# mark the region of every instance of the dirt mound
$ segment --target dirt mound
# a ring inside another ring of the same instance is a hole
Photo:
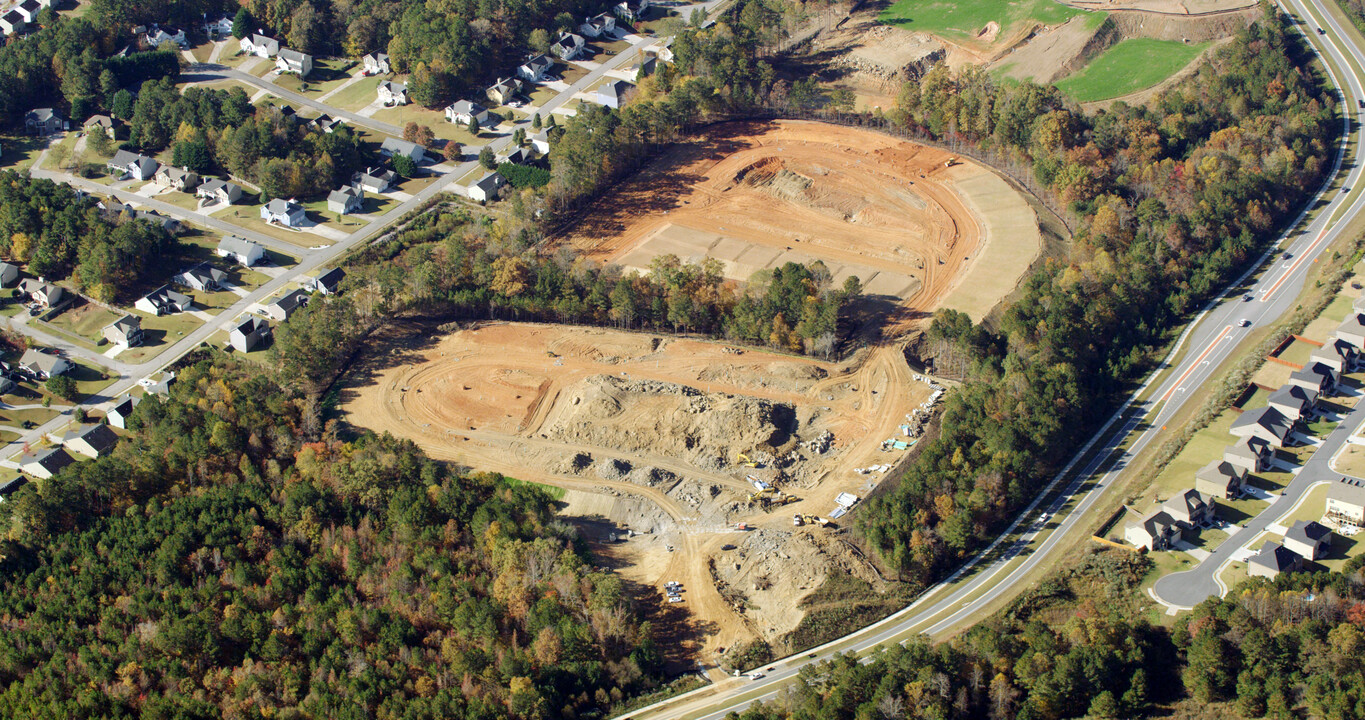
[[[608,447],[625,452],[647,452],[684,459],[705,469],[723,469],[736,454],[757,449],[771,450],[787,444],[796,431],[794,407],[761,399],[717,393],[708,394],[690,386],[649,380],[629,380],[614,376],[592,376],[563,391],[565,399],[548,416],[541,433],[554,440]],[[608,469],[614,480],[630,472],[629,467]]]
[[[775,390],[785,392],[803,392],[810,387],[811,383],[828,377],[828,371],[815,365],[792,362],[775,362],[757,372],[754,367],[731,364],[719,364],[708,366],[698,373],[697,380],[703,382],[716,382],[743,388]]]

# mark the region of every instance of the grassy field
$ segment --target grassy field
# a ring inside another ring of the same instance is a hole
[[[357,81],[349,86],[336,92],[326,100],[326,104],[335,107],[354,112],[364,108],[376,100],[376,90],[379,83],[386,77],[380,76],[371,76]]]
[[[899,0],[882,12],[879,18],[882,22],[909,30],[934,33],[957,39],[972,39],[990,22],[996,22],[1002,27],[1002,35],[1018,22],[1031,21],[1047,24],[1058,24],[1085,12],[1050,0],[971,0],[966,2],[937,0]]]
[[[1186,66],[1207,47],[1209,43],[1187,44],[1177,41],[1166,41],[1147,38],[1134,38],[1124,40],[1098,56],[1080,71],[1056,83],[1058,88],[1079,102],[1090,102],[1118,97],[1154,86]]]
[[[103,329],[120,318],[118,314],[92,303],[83,303],[75,307],[69,307],[46,323],[87,340],[92,344],[98,344],[103,338]]]

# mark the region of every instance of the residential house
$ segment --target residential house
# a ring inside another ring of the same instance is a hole
[[[527,139],[533,149],[539,154],[544,155],[550,153],[550,144],[548,136],[548,131],[544,130],[527,136]]]
[[[167,286],[163,286],[134,302],[134,308],[155,316],[159,316],[186,311],[194,305],[191,297],[171,289]]]
[[[1180,542],[1182,530],[1176,520],[1160,507],[1155,507],[1137,522],[1129,523],[1125,529],[1124,540],[1135,547],[1153,551],[1165,550]]]
[[[1285,533],[1283,546],[1308,560],[1316,560],[1330,552],[1332,540],[1332,531],[1316,521],[1307,521],[1299,520],[1289,527]]]
[[[363,172],[356,173],[351,182],[366,192],[374,194],[379,194],[387,192],[397,179],[396,173],[381,167],[369,167]]]
[[[1268,401],[1269,407],[1276,409],[1291,420],[1299,421],[1311,415],[1318,398],[1317,390],[1287,383],[1270,395]]]
[[[575,59],[586,49],[586,41],[582,36],[571,33],[561,33],[560,37],[551,45],[549,49],[551,54],[566,61]]]
[[[27,23],[21,14],[15,10],[11,10],[0,15],[0,32],[8,36],[23,33],[27,27]]]
[[[265,319],[256,317],[249,317],[232,329],[229,335],[229,343],[232,348],[240,352],[249,352],[267,343],[270,339],[272,334],[270,325]]]
[[[103,337],[112,344],[133,347],[140,345],[143,341],[143,330],[140,317],[125,313],[123,317],[103,329]]]
[[[383,53],[371,53],[364,56],[362,60],[365,75],[387,74],[391,73],[391,68],[389,56]]]
[[[1232,424],[1230,431],[1234,436],[1245,438],[1258,438],[1276,449],[1285,446],[1294,427],[1295,422],[1273,408],[1263,407],[1244,411]]]
[[[170,188],[182,192],[187,192],[197,187],[201,183],[198,175],[186,167],[178,168],[168,165],[162,165],[155,173],[154,180],[158,186]]]
[[[613,12],[623,21],[629,23],[634,23],[645,17],[652,6],[651,0],[623,0],[613,7]]]
[[[1320,395],[1330,395],[1335,391],[1337,379],[1336,373],[1329,367],[1321,363],[1311,361],[1289,375],[1288,384],[1314,390]]]
[[[234,19],[226,15],[223,15],[213,20],[208,20],[202,25],[202,29],[209,38],[214,40],[231,35],[233,31]]]
[[[1365,322],[1362,322],[1362,316],[1361,311],[1357,310],[1340,323],[1335,332],[1335,337],[1349,344],[1358,350],[1365,348]]]
[[[477,121],[481,127],[490,127],[490,120],[487,109],[480,105],[466,100],[460,100],[445,108],[445,114],[449,122],[466,125],[473,119]]]
[[[183,29],[163,28],[153,25],[151,29],[142,36],[144,43],[149,47],[155,49],[168,42],[173,43],[182,49],[188,49],[189,45]]]
[[[486,95],[493,103],[501,105],[509,103],[521,89],[522,85],[522,81],[514,77],[500,78],[491,86],[486,91]]]
[[[13,391],[17,386],[13,379],[7,376],[0,375],[0,395],[7,394]]]
[[[33,348],[25,350],[19,361],[19,368],[30,376],[39,380],[44,380],[67,373],[73,368],[68,360],[59,355],[42,352]]]
[[[1246,473],[1244,469],[1222,460],[1213,460],[1196,472],[1194,486],[1197,491],[1216,497],[1230,499],[1239,495],[1245,481]]]
[[[418,144],[397,138],[387,137],[383,140],[380,149],[380,155],[390,158],[400,155],[407,156],[416,163],[421,163],[426,157],[424,148]]]
[[[306,305],[310,297],[309,293],[303,290],[293,290],[265,307],[264,311],[267,316],[279,322],[284,322],[301,307]]]
[[[276,66],[278,71],[282,73],[293,73],[305,78],[310,74],[313,67],[313,59],[311,55],[286,48],[281,48],[276,57]]]
[[[579,32],[588,37],[595,38],[599,38],[605,35],[612,35],[616,29],[616,18],[613,14],[604,13],[584,20],[578,27]]]
[[[1303,565],[1303,557],[1278,543],[1268,542],[1259,551],[1248,559],[1247,573],[1251,577],[1263,577],[1273,579],[1283,572],[1291,572],[1300,570]]]
[[[545,54],[540,54],[532,57],[527,60],[517,68],[517,76],[528,82],[541,82],[555,65],[554,60]]]
[[[1175,495],[1162,504],[1161,508],[1185,529],[1190,529],[1211,524],[1216,518],[1216,506],[1214,497],[1200,492],[1194,489],[1188,489],[1182,493]]]
[[[645,55],[626,68],[633,79],[637,82],[643,78],[654,74],[657,66],[657,58],[652,55]]]
[[[48,479],[52,477],[62,469],[76,462],[62,447],[53,447],[45,449],[37,449],[24,452],[19,459],[20,471],[39,479]]]
[[[118,437],[109,426],[102,424],[84,424],[75,429],[64,434],[61,438],[61,445],[68,450],[92,458],[97,458],[110,452],[118,441]]]
[[[1324,519],[1339,524],[1365,527],[1365,481],[1351,477],[1342,477],[1329,485],[1326,497]]]
[[[125,150],[119,149],[107,165],[111,171],[120,175],[120,179],[127,177],[140,181],[147,181],[153,179],[160,165],[155,159]]]
[[[261,207],[260,214],[261,219],[269,223],[274,223],[289,227],[299,227],[305,220],[305,210],[302,205],[291,199],[274,198]]]
[[[242,188],[234,183],[215,178],[210,178],[199,185],[196,189],[196,196],[214,203],[227,205],[237,202],[243,194]]]
[[[322,114],[307,123],[307,128],[329,134],[344,124],[344,120],[340,118],[334,118],[326,114]]]
[[[12,8],[24,19],[26,23],[32,24],[37,22],[38,15],[44,6],[35,0],[23,0]]]
[[[25,116],[25,130],[30,134],[42,136],[54,134],[64,131],[68,128],[66,120],[52,108],[38,108],[28,112]]]
[[[9,263],[0,262],[0,287],[9,287],[17,283],[20,275],[20,271],[18,267]]]
[[[278,41],[255,32],[241,39],[240,44],[241,52],[264,58],[271,58],[276,56],[281,49]]]
[[[518,147],[514,147],[499,154],[495,159],[499,164],[508,163],[521,165],[530,161],[529,153],[525,149]]]
[[[137,403],[137,399],[131,396],[125,396],[124,399],[110,409],[106,414],[106,419],[111,426],[121,429],[127,429],[128,422]]]
[[[496,199],[502,187],[506,185],[505,177],[493,171],[470,185],[467,191],[468,197],[479,202],[485,202]]]
[[[327,211],[345,215],[359,211],[362,207],[364,200],[364,192],[362,188],[354,186],[344,186],[339,189],[331,191],[327,198]]]
[[[97,114],[89,117],[83,125],[84,132],[88,135],[97,131],[105,134],[108,138],[113,139],[116,122],[113,118],[107,115]]]
[[[181,273],[174,278],[180,284],[201,292],[216,292],[222,289],[227,279],[226,273],[221,270],[206,263],[201,263]]]
[[[172,372],[163,372],[162,379],[156,382],[149,382],[145,386],[147,394],[158,395],[165,397],[169,395],[169,388],[174,382],[177,376]]]
[[[177,234],[184,229],[179,220],[161,214],[153,210],[134,210],[125,206],[123,213],[128,220],[142,220],[161,227],[171,234]]]
[[[306,282],[305,287],[311,292],[319,292],[324,295],[332,295],[337,293],[341,282],[346,276],[345,271],[340,268],[321,269],[316,277]]]
[[[260,262],[266,258],[266,253],[263,247],[256,243],[234,235],[223,236],[216,250],[218,257],[230,258],[242,266],[250,267]]]
[[[24,279],[19,284],[19,289],[41,307],[48,308],[60,304],[64,298],[65,292],[63,288],[40,280],[32,279]]]
[[[1323,346],[1315,349],[1309,357],[1309,363],[1320,363],[1332,368],[1338,378],[1347,372],[1353,367],[1357,354],[1356,348],[1344,341],[1336,338],[1330,338]]]
[[[1248,473],[1255,473],[1264,470],[1274,458],[1274,452],[1267,442],[1257,437],[1244,437],[1226,448],[1223,455],[1223,460],[1235,466],[1241,467]]]
[[[1365,313],[1365,293],[1363,293],[1352,300],[1352,306],[1356,313]]]
[[[636,87],[628,82],[620,80],[606,82],[597,89],[594,99],[598,104],[613,108],[619,108],[624,104],[625,96]]]
[[[384,80],[379,83],[376,90],[378,99],[383,105],[388,106],[405,105],[409,103],[406,85],[401,83],[396,83],[388,80]]]

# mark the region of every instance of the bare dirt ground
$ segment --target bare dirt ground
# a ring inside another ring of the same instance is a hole
[[[342,410],[351,424],[414,439],[430,456],[566,489],[562,515],[581,524],[594,541],[627,529],[637,534],[624,542],[602,543],[597,548],[629,582],[660,589],[667,580],[684,583],[687,626],[679,648],[696,658],[756,637],[773,639],[793,629],[803,616],[798,604],[832,572],[850,572],[878,585],[875,571],[828,536],[832,528],[793,527],[793,513],[828,516],[840,491],[864,496],[883,475],[854,473],[851,469],[894,462],[902,453],[880,451],[880,445],[930,393],[929,385],[915,380],[898,345],[888,344],[837,364],[700,341],[585,328],[491,322],[435,338],[419,327],[399,327],[375,345],[389,350],[365,360],[342,395]],[[751,501],[750,473],[763,477],[797,500],[774,508]],[[757,470],[738,463],[740,452],[765,462]],[[811,449],[828,432],[829,449]],[[745,532],[734,529],[742,521],[755,529]]]
[[[1135,10],[1174,15],[1197,15],[1218,13],[1258,6],[1256,0],[1057,0],[1075,7],[1093,10],[1114,11]]]
[[[744,282],[756,271],[789,262],[824,261],[838,283],[850,274],[860,277],[866,294],[904,302],[899,307],[920,318],[961,285],[970,286],[973,303],[989,308],[1011,291],[1041,246],[1036,217],[1025,201],[994,173],[976,164],[955,159],[953,154],[869,131],[817,123],[784,121],[768,123],[734,123],[713,127],[708,143],[680,145],[600,202],[574,230],[554,242],[568,244],[595,259],[645,271],[654,257],[672,253],[687,261],[708,257],[721,260],[727,277]]]

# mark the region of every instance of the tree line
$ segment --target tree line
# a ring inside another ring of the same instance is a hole
[[[367,434],[345,441],[320,422],[317,403],[219,355],[183,367],[167,398],[146,395],[134,413],[129,434],[105,457],[68,467],[52,479],[23,487],[0,506],[4,527],[0,614],[11,622],[0,641],[0,716],[31,718],[247,718],[251,717],[564,718],[591,716],[625,696],[655,686],[660,660],[649,625],[638,620],[617,576],[594,569],[572,528],[554,519],[553,502],[541,488],[482,473],[461,473],[425,458],[411,442]]]

